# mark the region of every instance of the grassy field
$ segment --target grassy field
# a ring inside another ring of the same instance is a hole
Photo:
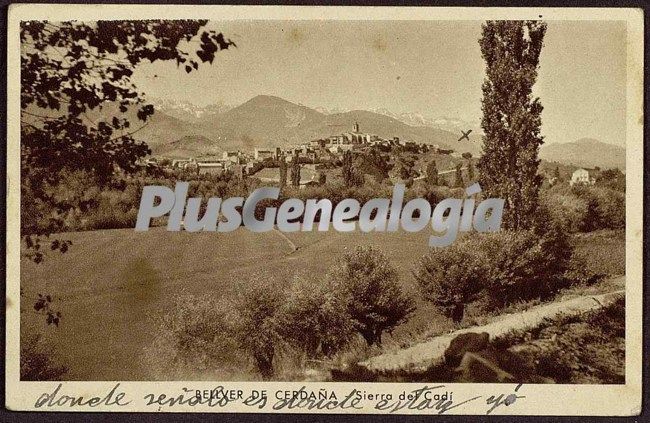
[[[151,318],[170,305],[173,295],[179,292],[228,298],[234,296],[239,285],[258,272],[287,282],[296,275],[324,275],[349,247],[370,244],[381,247],[392,260],[406,286],[412,285],[410,271],[417,259],[427,251],[427,235],[402,233],[369,235],[360,233],[291,233],[286,235],[298,248],[295,252],[285,237],[276,231],[258,234],[242,229],[229,233],[204,233],[168,232],[160,227],[141,234],[130,229],[69,233],[60,236],[73,241],[73,246],[67,254],[49,253],[43,263],[37,265],[25,259],[20,267],[23,292],[22,335],[40,331],[69,368],[66,378],[76,380],[147,379],[146,368],[137,360],[143,349],[151,343],[154,336]],[[43,316],[30,312],[33,300],[38,293],[48,293],[54,297],[54,307],[63,314],[60,328],[46,327]],[[422,307],[422,313],[426,315],[427,307]],[[422,318],[414,316],[413,323]]]
[[[156,336],[152,319],[169,307],[174,296],[181,292],[227,299],[234,297],[238,288],[255,274],[288,282],[294,277],[302,275],[323,277],[347,250],[359,245],[371,245],[381,248],[396,268],[405,289],[414,292],[415,284],[411,273],[420,258],[428,251],[428,231],[365,234],[360,232],[294,233],[282,234],[276,231],[255,233],[242,229],[229,233],[202,233],[168,232],[161,227],[145,232],[136,232],[131,229],[97,231],[62,234],[60,238],[74,241],[70,251],[65,254],[49,253],[43,263],[36,264],[24,259],[21,265],[22,310],[21,337],[41,332],[45,342],[54,348],[55,360],[69,368],[64,378],[70,380],[139,380],[151,378],[150,369],[142,360],[143,350],[152,344]],[[450,321],[442,316],[428,303],[419,300],[415,314],[384,341],[384,349],[399,348],[427,334],[448,330],[452,327]],[[32,312],[33,301],[38,293],[51,294],[54,299],[53,307],[62,312],[62,322],[58,328],[46,326],[44,317]],[[586,255],[591,244],[609,250],[624,250],[624,237],[610,237],[607,242],[577,242]]]

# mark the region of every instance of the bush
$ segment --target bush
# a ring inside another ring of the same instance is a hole
[[[625,213],[626,209],[625,198],[625,193],[617,190],[606,188],[599,188],[597,187],[593,189],[593,194],[596,199],[597,204],[596,209],[600,225],[597,229],[621,229],[625,228]]]
[[[573,232],[588,232],[600,229],[621,229],[625,227],[625,193],[616,189],[605,187],[578,185],[570,188],[564,187],[554,187],[542,197],[542,201],[546,206],[554,219]]]
[[[166,371],[163,378],[207,375],[212,378],[240,373],[250,360],[264,379],[273,378],[279,358],[290,359],[293,352],[304,353],[311,359],[321,354],[328,356],[337,352],[347,344],[354,334],[346,303],[325,284],[309,279],[296,279],[287,295],[281,285],[259,275],[244,283],[234,304],[215,300],[204,296],[180,295],[175,299],[172,307],[159,318],[155,343],[148,349],[145,359],[153,369]],[[294,347],[294,351],[288,350],[288,346]]]
[[[478,242],[474,239],[468,239],[444,248],[434,250],[422,258],[414,274],[417,283],[424,298],[437,306],[445,316],[449,317],[456,323],[460,322],[463,318],[465,306],[478,298],[478,294],[485,289],[485,277],[484,273],[487,266],[485,262],[486,257],[478,250]]]
[[[572,244],[574,248],[573,260],[580,261],[575,266],[584,268],[586,272],[597,275],[602,275],[611,277],[625,274],[625,230],[619,230],[615,231],[606,230],[577,235],[572,238]]]
[[[625,174],[621,172],[618,168],[613,169],[607,169],[602,171],[596,178],[596,186],[600,186],[604,187],[624,193],[626,189]]]
[[[591,286],[597,283],[607,275],[598,273],[591,269],[584,258],[574,254],[564,275],[565,279],[572,282],[573,285]]]
[[[330,284],[314,278],[299,278],[294,281],[285,304],[282,309],[280,320],[280,334],[295,348],[304,351],[310,359],[322,354],[328,357],[341,350],[351,339],[354,333],[353,325],[347,310],[347,305],[344,299],[334,290]]]
[[[388,262],[386,258],[379,250],[372,247],[357,247],[354,251],[345,255],[341,264],[334,267],[328,276],[333,286],[345,299],[350,317],[355,328],[363,337],[369,346],[375,344],[380,345],[383,332],[390,332],[399,324],[405,321],[414,309],[414,302],[412,298],[403,292],[399,284],[397,272]]]
[[[240,348],[249,353],[253,359],[257,369],[264,379],[270,378],[273,374],[273,360],[280,347],[282,340],[279,330],[280,326],[280,310],[285,300],[282,287],[262,275],[257,275],[243,286],[235,303],[235,309],[237,313],[236,333]]]
[[[542,197],[542,200],[550,212],[553,219],[563,225],[571,232],[577,232],[584,231],[587,226],[587,211],[588,205],[587,201],[574,195],[568,194],[549,194]]]
[[[215,379],[214,371],[228,371],[227,366],[237,367],[237,355],[238,343],[236,333],[236,317],[232,313],[230,305],[202,296],[180,294],[173,299],[172,306],[159,316],[155,325],[157,336],[153,346],[145,351],[146,360],[156,373],[164,369],[163,379],[188,376],[188,372],[199,372],[196,374],[208,374],[210,378]]]
[[[564,231],[556,222],[540,219],[538,224],[532,230],[476,234],[458,241],[454,245],[441,249],[434,249],[421,259],[414,275],[423,297],[432,302],[447,316],[458,323],[462,320],[465,306],[469,303],[479,300],[490,310],[495,310],[516,302],[547,298],[570,283],[565,277],[571,256],[571,247]]]
[[[498,309],[515,302],[549,298],[560,289],[568,286],[571,282],[565,278],[571,257],[572,249],[564,230],[558,223],[551,220],[542,220],[543,223],[528,231],[504,232],[482,236],[484,244],[479,247],[487,257],[489,261],[485,274],[488,284],[487,298],[490,309]]]

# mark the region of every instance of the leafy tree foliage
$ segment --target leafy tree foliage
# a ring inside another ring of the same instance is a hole
[[[463,164],[459,163],[456,165],[455,172],[455,179],[454,186],[457,187],[462,187],[464,186],[464,182],[462,174],[462,165]]]
[[[257,275],[242,287],[234,307],[238,314],[236,328],[237,339],[241,349],[249,353],[253,359],[257,369],[263,378],[268,379],[274,374],[273,362],[282,340],[279,330],[279,316],[282,305],[285,300],[285,295],[282,289],[272,284],[273,280]]]
[[[283,154],[279,159],[279,174],[280,182],[279,180],[280,188],[281,188],[285,187],[287,183],[287,173],[288,167],[286,162],[286,158]]]
[[[364,182],[364,178],[363,174],[356,169],[353,162],[353,156],[351,151],[347,151],[343,154],[342,167],[342,174],[345,186],[349,188],[354,187],[362,186]]]
[[[357,165],[357,170],[362,173],[372,175],[376,182],[380,183],[387,178],[392,167],[389,161],[389,156],[382,153],[380,149],[373,147],[366,153],[358,154]]]
[[[301,169],[299,157],[298,153],[296,153],[293,158],[291,168],[291,182],[293,187],[298,187],[300,184],[300,175]]]
[[[380,250],[372,247],[358,247],[352,252],[345,255],[343,261],[331,271],[329,276],[335,289],[345,297],[348,305],[348,312],[355,328],[363,337],[369,345],[380,344],[383,332],[389,332],[401,323],[405,321],[415,308],[413,299],[403,291],[399,283],[397,271],[389,263],[387,259]]]
[[[283,338],[296,348],[305,352],[308,357],[315,358],[320,355],[329,356],[341,350],[352,338],[355,332],[350,318],[347,312],[347,305],[342,296],[325,281],[317,278],[298,278],[292,284],[280,313],[280,319],[279,331]]]
[[[435,249],[421,259],[415,271],[414,276],[422,294],[425,299],[434,303],[441,311],[445,315],[451,318],[456,323],[462,321],[466,305],[476,300],[486,284],[484,277],[484,271],[487,266],[484,257],[477,248],[479,244],[475,239],[471,238],[461,243],[459,242],[445,248]]]
[[[486,64],[486,78],[483,84],[483,116],[481,125],[484,131],[483,154],[479,161],[480,182],[486,196],[502,198],[506,201],[503,220],[504,227],[510,229],[529,228],[538,202],[538,194],[542,179],[537,173],[539,163],[538,150],[544,139],[540,134],[542,106],[538,98],[532,98],[532,88],[536,80],[540,54],[547,25],[540,21],[488,21],[483,25],[482,36],[479,42],[482,54]]]
[[[541,206],[537,210],[530,229],[524,230],[477,234],[461,239],[449,247],[432,250],[422,258],[414,273],[416,281],[424,298],[434,303],[446,315],[456,322],[462,321],[465,307],[470,303],[481,300],[486,311],[494,311],[517,302],[550,298],[560,290],[580,281],[573,279],[569,273],[571,259],[573,251],[564,228],[550,217],[545,207]]]
[[[415,159],[411,155],[405,154],[400,154],[397,159],[398,173],[399,177],[403,180],[407,180],[418,175],[414,169],[415,163]]]
[[[474,181],[475,175],[475,170],[473,162],[470,158],[467,162],[467,172],[468,182]]]
[[[426,172],[427,174],[426,178],[427,180],[427,184],[430,186],[434,186],[439,185],[439,181],[438,172],[437,166],[435,160],[432,160],[427,166]]]
[[[560,171],[558,166],[556,166],[553,172],[553,176],[556,180],[556,181],[560,182],[561,180],[561,176]]]
[[[39,248],[42,237],[58,231],[62,225],[61,214],[70,209],[88,207],[84,202],[75,204],[53,198],[48,188],[57,184],[64,171],[88,171],[101,184],[108,184],[116,171],[133,172],[138,160],[151,152],[146,144],[135,140],[133,136],[154,112],[153,105],[147,104],[131,80],[135,66],[143,62],[174,61],[188,73],[198,69],[200,62],[213,62],[217,52],[233,45],[223,34],[201,29],[208,21],[202,20],[140,20],[136,21],[59,22],[29,21],[21,22],[21,181],[22,209],[35,215],[21,221],[21,230],[32,258],[38,262],[44,257]],[[51,249],[66,252],[69,242],[51,243]],[[134,120],[141,122],[138,126],[132,125]]]
[[[152,344],[144,349],[144,359],[146,367],[157,377],[163,374],[165,378],[179,378],[195,372],[209,373],[217,370],[221,372],[230,368],[241,369],[247,362],[248,357],[243,354],[237,341],[236,329],[238,317],[234,311],[231,302],[204,295],[192,295],[182,291],[171,295],[169,306],[162,308],[152,316],[153,330],[157,334]]]
[[[625,174],[617,168],[612,169],[607,169],[600,172],[596,178],[596,185],[605,187],[620,191],[621,192],[625,192]]]
[[[319,185],[325,185],[327,181],[327,174],[323,172],[320,172],[318,175],[318,181]]]

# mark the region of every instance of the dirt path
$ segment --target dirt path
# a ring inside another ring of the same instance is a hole
[[[461,329],[448,334],[439,336],[427,341],[405,349],[373,357],[359,364],[373,371],[393,371],[402,369],[425,370],[431,366],[441,363],[444,358],[444,353],[453,338],[460,334],[470,332],[487,332],[492,340],[515,330],[525,330],[539,326],[545,319],[555,317],[560,314],[576,315],[608,305],[626,294],[624,289],[598,295],[585,295],[563,301],[540,305],[520,313],[501,316],[489,324]]]
[[[298,246],[288,237],[274,226],[273,228],[273,232],[277,234],[287,242],[291,249],[291,252],[288,254],[291,254],[298,250]]]

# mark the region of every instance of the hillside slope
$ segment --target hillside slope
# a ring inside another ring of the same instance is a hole
[[[190,157],[195,157],[209,155],[221,155],[223,149],[215,141],[201,135],[186,135],[175,141],[158,144],[152,147],[153,153],[175,158]]]
[[[622,147],[605,143],[594,139],[584,138],[574,142],[566,143],[548,144],[543,146],[540,150],[540,158],[551,161],[583,167],[592,168],[597,166],[601,168],[618,168],[625,171],[625,149]]]

